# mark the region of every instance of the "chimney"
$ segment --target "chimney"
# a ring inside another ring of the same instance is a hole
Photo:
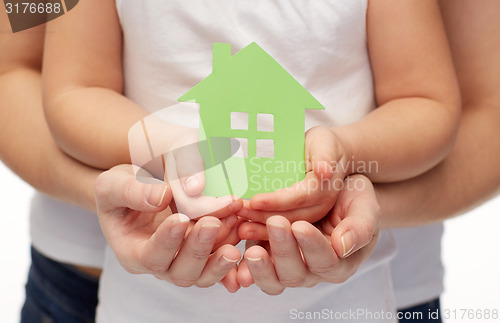
[[[231,44],[221,43],[214,43],[213,46],[213,63],[212,72],[215,72],[224,68],[223,66],[227,65],[228,61],[231,56]]]

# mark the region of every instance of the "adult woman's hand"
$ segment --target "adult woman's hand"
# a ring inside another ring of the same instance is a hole
[[[234,240],[233,244],[238,241],[236,230],[237,217],[227,208],[217,212],[217,217],[207,216],[195,222],[182,214],[173,214],[168,206],[172,197],[170,188],[163,182],[151,178],[151,183],[144,183],[137,180],[131,165],[119,165],[101,174],[96,181],[96,196],[97,208],[102,231],[121,264],[129,272],[135,274],[150,274],[179,286],[190,286],[209,287],[220,281],[232,293],[240,288],[236,280],[236,263],[241,257],[240,252],[231,244],[220,245],[224,242]]]
[[[244,259],[240,264],[237,277],[240,285],[246,287],[254,283],[262,289],[265,293],[274,295],[282,293],[286,287],[311,287],[321,282],[341,283],[351,277],[372,252],[378,237],[380,224],[380,208],[376,200],[372,184],[365,176],[355,175],[348,178],[335,206],[317,227],[305,221],[299,221],[292,224],[285,218],[281,216],[274,216],[268,219],[265,227],[252,224],[245,224],[240,227],[240,235],[244,236],[250,232],[250,236],[261,239],[267,236],[270,242],[261,242],[256,245],[249,245],[244,254]]]

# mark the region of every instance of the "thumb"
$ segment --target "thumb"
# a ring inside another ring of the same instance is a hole
[[[372,241],[377,238],[379,232],[381,211],[375,196],[375,192],[371,183],[365,176],[359,175],[349,176],[345,181],[345,185],[330,216],[337,217],[341,219],[331,234],[331,244],[338,256],[344,258],[349,256],[367,245]]]
[[[119,165],[99,175],[96,181],[95,188],[95,192],[98,211],[110,211],[122,208],[127,208],[138,211],[147,212],[158,212],[164,210],[168,205],[172,197],[171,190],[167,184],[159,180],[152,178],[147,178],[147,183],[141,182],[136,178],[132,165]]]
[[[307,171],[313,171],[317,178],[323,181],[330,179],[333,175],[333,171],[332,162],[337,161],[337,155],[335,149],[337,144],[335,138],[336,138],[331,130],[325,127],[314,127],[306,132],[305,144],[306,158],[306,163]]]

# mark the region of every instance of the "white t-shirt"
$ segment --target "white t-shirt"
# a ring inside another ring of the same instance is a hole
[[[444,268],[441,259],[441,241],[444,225],[441,223],[419,227],[394,229],[392,230],[398,247],[398,252],[395,258],[391,262],[391,271],[393,279],[393,284],[398,308],[403,309],[424,303],[432,300],[438,297],[443,292],[444,288],[443,280],[444,274]]]
[[[278,62],[325,107],[326,111],[306,111],[306,129],[316,125],[330,126],[348,124],[360,119],[375,107],[372,77],[366,43],[366,16],[367,0],[312,1],[296,0],[231,0],[209,1],[205,0],[156,2],[148,1],[117,0],[117,8],[123,31],[125,95],[152,112],[174,105],[178,98],[211,73],[213,42],[231,43],[234,53],[253,42],[257,43]],[[230,294],[218,285],[208,289],[182,288],[160,281],[149,275],[132,275],[123,270],[111,252],[107,252],[100,288],[98,322],[257,322],[287,322],[300,313],[328,312],[343,313],[358,309],[378,316],[395,311],[389,268],[389,262],[396,249],[390,232],[383,232],[373,254],[349,281],[341,285],[321,284],[312,288],[287,289],[282,295],[270,297],[253,287]],[[373,317],[342,317],[343,322],[373,322]],[[395,322],[389,315],[386,321]]]
[[[69,264],[100,268],[104,260],[104,250],[106,245],[106,241],[101,231],[97,215],[82,208],[56,200],[40,192],[36,192],[32,200],[30,211],[30,233],[33,245],[39,252],[52,259]]]

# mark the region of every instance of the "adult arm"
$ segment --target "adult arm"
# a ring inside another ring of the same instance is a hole
[[[500,28],[500,2],[493,0],[480,1],[466,0],[451,1],[443,0],[440,4],[450,43],[462,94],[463,112],[456,144],[448,157],[434,169],[412,180],[391,184],[377,185],[376,190],[383,212],[382,223],[383,227],[412,226],[441,221],[447,218],[466,212],[496,195],[500,189],[500,140],[499,136],[500,116],[500,93],[497,88],[500,83],[500,39],[496,33]]]
[[[44,33],[44,25],[17,33],[12,33],[6,12],[0,9],[0,96],[1,100],[0,105],[1,114],[0,123],[0,138],[4,138],[0,147],[0,159],[14,172],[24,180],[38,190],[63,201],[79,205],[95,212],[94,183],[99,171],[80,164],[59,150],[50,133],[43,115],[41,87],[41,69]]]

